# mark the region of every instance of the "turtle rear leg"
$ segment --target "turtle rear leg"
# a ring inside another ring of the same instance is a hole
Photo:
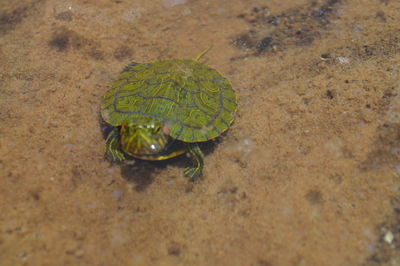
[[[105,148],[105,155],[108,160],[112,162],[120,162],[125,160],[125,156],[121,150],[120,147],[120,139],[119,132],[118,128],[113,128],[113,129],[108,135],[106,139]]]
[[[203,153],[197,143],[188,143],[186,144],[187,152],[189,153],[191,161],[193,165],[189,167],[186,168],[184,172],[185,176],[191,179],[191,181],[195,181],[197,179],[202,176],[202,172],[204,164],[204,160],[203,162],[204,157]]]

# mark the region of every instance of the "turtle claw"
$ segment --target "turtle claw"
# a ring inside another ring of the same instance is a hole
[[[118,129],[114,128],[109,134],[106,139],[106,143],[105,148],[106,146],[105,153],[105,157],[111,162],[121,162],[125,160],[125,156],[121,150],[120,147],[119,136]]]
[[[187,167],[184,172],[184,175],[192,181],[196,181],[200,176],[201,178],[202,173],[202,169],[201,168],[191,167]]]
[[[106,150],[105,156],[110,162],[114,162],[119,163],[125,160],[125,155],[121,152],[118,150],[112,150],[114,151],[107,149],[109,150]]]
[[[194,166],[188,167],[185,169],[184,173],[186,177],[190,178],[191,181],[195,181],[197,179],[202,176],[202,172],[204,164],[203,160],[204,156],[200,148],[197,143],[187,143],[186,147],[193,165]]]

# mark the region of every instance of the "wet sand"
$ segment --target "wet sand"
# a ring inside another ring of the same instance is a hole
[[[264,266],[287,265],[400,265],[400,259],[400,142],[400,92],[399,75],[400,53],[400,3],[394,0],[354,1],[335,0],[319,1],[196,0],[76,1],[34,0],[0,1],[0,265],[257,265]],[[215,68],[231,81],[239,99],[235,123],[207,155],[203,179],[193,184],[183,177],[185,158],[157,164],[139,162],[132,166],[112,165],[104,159],[104,139],[100,129],[99,110],[102,95],[124,67],[132,61],[145,62],[169,58],[193,58],[210,45],[214,46],[200,61]]]

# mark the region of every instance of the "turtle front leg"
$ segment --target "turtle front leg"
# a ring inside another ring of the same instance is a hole
[[[203,153],[197,143],[187,143],[186,146],[187,151],[189,154],[193,165],[189,167],[186,168],[184,172],[185,176],[191,179],[191,181],[195,181],[197,179],[202,176],[202,172],[204,164],[204,160],[203,162],[204,157]]]
[[[121,162],[125,160],[125,156],[121,150],[120,145],[120,139],[119,132],[118,128],[113,128],[113,129],[108,135],[106,139],[105,148],[105,155],[108,160],[112,162]]]

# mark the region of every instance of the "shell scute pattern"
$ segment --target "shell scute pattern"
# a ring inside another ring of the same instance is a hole
[[[218,136],[228,128],[233,121],[236,108],[236,97],[229,81],[219,74],[216,70],[192,60],[171,59],[147,64],[139,64],[135,63],[128,66],[106,94],[102,103],[102,117],[109,123],[114,126],[146,116],[158,118],[168,126],[172,138],[187,142],[197,142],[209,140]]]

